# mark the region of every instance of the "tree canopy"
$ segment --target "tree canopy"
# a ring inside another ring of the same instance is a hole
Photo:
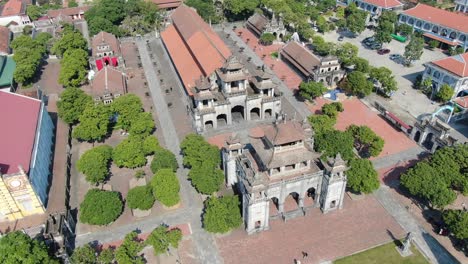
[[[377,157],[381,152],[385,143],[383,139],[376,134],[372,129],[367,126],[363,126],[351,125],[345,130],[351,134],[354,139],[355,146],[360,154],[366,157],[370,156]]]
[[[77,122],[87,106],[92,104],[92,98],[88,95],[84,93],[81,89],[75,88],[66,88],[60,95],[60,99],[57,103],[58,112],[58,116],[65,122],[69,124],[73,124]]]
[[[347,184],[348,187],[355,192],[360,193],[370,193],[379,188],[380,184],[377,171],[373,168],[372,162],[366,159],[354,159],[349,162],[350,169],[346,172],[348,181]]]
[[[205,213],[203,216],[203,225],[205,229],[209,232],[216,233],[225,233],[234,228],[239,227],[242,223],[242,219],[240,211],[240,204],[238,196],[225,196],[219,198],[212,196],[205,201]]]
[[[6,234],[0,238],[0,263],[18,263],[41,264],[56,264],[60,263],[48,254],[48,250],[45,244],[35,239],[32,239],[27,235],[21,231],[15,231]]]
[[[442,102],[446,102],[450,100],[453,97],[454,93],[454,89],[447,84],[443,84],[440,88],[438,92],[437,93],[437,98]]]
[[[354,71],[347,75],[347,76],[343,83],[342,88],[343,88],[348,92],[352,94],[360,97],[364,97],[372,93],[373,87],[373,83],[369,81],[364,73],[358,71]]]
[[[422,37],[412,36],[410,42],[405,46],[405,50],[403,55],[407,61],[411,62],[417,60],[419,60],[423,53],[424,43],[424,41]]]
[[[86,194],[83,201],[80,205],[80,222],[95,225],[105,225],[109,224],[117,219],[121,214],[123,210],[123,203],[119,192],[99,190],[100,189],[90,189]]]
[[[61,67],[58,82],[65,87],[78,87],[82,84],[86,77],[88,72],[88,52],[83,49],[67,49],[64,53],[61,62],[60,60]]]
[[[117,126],[119,126],[124,129],[130,129],[133,122],[139,119],[143,119],[142,122],[146,123],[147,120],[143,120],[149,117],[141,116],[140,115],[143,111],[143,107],[142,103],[140,99],[137,95],[130,93],[119,97],[114,100],[111,106],[114,112],[118,114]],[[139,130],[137,127],[135,130]],[[143,129],[144,132],[147,129]]]
[[[115,251],[115,259],[117,263],[136,264],[141,264],[145,263],[144,258],[138,253],[143,249],[144,245],[138,238],[137,232],[133,231],[126,235],[121,246]]]
[[[83,141],[100,141],[108,134],[109,130],[110,122],[110,118],[112,113],[110,107],[103,104],[99,104],[95,105],[89,103],[79,118],[80,123],[73,131],[72,135],[73,137]]]
[[[179,243],[182,239],[182,234],[181,230],[176,228],[168,230],[166,226],[161,225],[154,229],[148,237],[145,244],[152,245],[155,255],[158,255],[167,252],[167,251],[171,245],[174,248],[178,248]]]
[[[152,189],[150,186],[138,186],[129,190],[126,200],[127,200],[127,204],[129,208],[134,209],[146,210],[151,209],[155,201],[155,200]]]
[[[86,175],[86,180],[91,183],[96,184],[104,181],[109,173],[109,168],[112,155],[112,147],[105,145],[95,147],[87,151],[81,156],[76,165],[78,170],[79,171]]]
[[[336,118],[328,116],[329,115],[312,115],[308,117],[309,121],[316,134],[320,134],[325,133],[325,132],[334,130],[334,126],[336,123]]]
[[[322,152],[324,157],[335,157],[339,152],[345,160],[350,160],[354,158],[353,146],[354,140],[351,134],[341,131],[336,130],[332,130],[325,133],[320,133],[315,136],[315,141],[314,145],[317,152]]]
[[[156,199],[166,206],[170,207],[176,205],[180,200],[179,192],[180,188],[178,179],[172,169],[160,169],[153,177],[151,180],[151,185],[153,189],[153,193]]]
[[[354,70],[360,72],[365,73],[369,73],[369,72],[371,68],[369,64],[369,61],[361,57],[356,57],[352,59],[351,64],[352,65],[354,65]]]
[[[343,106],[341,102],[332,102],[334,103],[324,104],[321,109],[322,114],[323,114],[335,119],[337,118],[339,112],[343,112],[344,110]]]
[[[299,87],[299,92],[300,96],[304,98],[304,99],[311,100],[323,95],[327,90],[327,88],[322,84],[324,83],[316,82],[302,82]]]
[[[260,37],[260,42],[264,45],[271,45],[276,38],[272,33],[263,33]]]
[[[116,165],[120,167],[133,168],[141,167],[145,165],[147,161],[146,156],[153,154],[159,146],[157,139],[153,136],[148,136],[145,138],[138,136],[131,136],[126,139],[122,141],[114,148],[113,153],[113,160]]]
[[[75,248],[71,257],[71,261],[72,263],[81,264],[92,264],[96,263],[97,260],[96,253],[95,249],[90,246],[88,243],[83,246]]]
[[[355,3],[352,3],[346,7],[345,12],[346,25],[347,29],[355,34],[359,34],[363,31],[365,30],[367,15],[368,17],[368,13],[365,11],[358,9]]]
[[[188,0],[184,2],[187,6],[188,6],[192,7],[196,9],[198,14],[203,18],[205,22],[209,22],[210,21],[213,23],[218,23],[222,21],[223,17],[219,16],[216,11],[215,7],[212,1],[210,0]]]
[[[355,63],[358,54],[358,47],[348,42],[345,43],[337,46],[336,51],[335,49],[334,53],[339,59],[344,66],[349,66]]]
[[[390,94],[398,89],[397,82],[396,82],[391,70],[385,67],[380,67],[378,68],[372,68],[370,72],[370,76],[369,77],[377,81],[381,86],[381,88],[385,94]]]
[[[452,234],[457,238],[462,240],[468,238],[468,212],[464,210],[447,210],[443,212],[443,220]]]
[[[55,42],[51,49],[52,53],[60,57],[63,57],[66,51],[70,50],[74,50],[76,49],[86,51],[88,46],[86,40],[80,32],[72,27],[65,27],[65,28],[60,39]],[[87,59],[87,53],[86,56]]]
[[[232,21],[237,20],[248,19],[250,15],[252,15],[255,9],[259,6],[260,2],[260,0],[252,0],[248,1],[242,0],[225,0],[223,3],[224,7],[224,10],[228,19]]]
[[[151,163],[151,172],[156,173],[161,169],[167,168],[171,169],[175,172],[178,168],[178,164],[175,155],[170,151],[166,149],[163,148],[159,148],[155,151],[153,159]]]

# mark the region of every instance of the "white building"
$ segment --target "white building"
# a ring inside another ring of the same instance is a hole
[[[454,90],[454,97],[458,97],[468,95],[468,52],[463,54],[457,55],[439,60],[433,61],[425,65],[425,70],[423,75],[423,79],[430,78],[432,79],[433,87],[433,93],[435,94],[440,88],[443,84],[447,84],[451,86]]]
[[[10,0],[1,7],[0,24],[2,26],[8,27],[13,33],[17,33],[22,32],[24,26],[29,25],[33,25],[30,19],[26,14],[26,4],[19,0]]]
[[[455,3],[456,4],[455,11],[461,12],[464,13],[468,13],[468,0],[456,0]]]

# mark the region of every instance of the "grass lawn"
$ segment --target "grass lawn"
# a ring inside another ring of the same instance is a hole
[[[337,264],[400,264],[427,264],[429,263],[422,255],[417,249],[413,244],[410,250],[414,253],[410,256],[404,258],[399,254],[395,248],[396,244],[395,241],[366,251],[337,260],[332,263]]]

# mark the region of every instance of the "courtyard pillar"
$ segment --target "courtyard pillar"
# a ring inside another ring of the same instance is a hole
[[[298,200],[299,207],[302,208],[304,207],[304,198],[300,196]]]
[[[279,202],[278,207],[279,213],[283,213],[284,211],[284,202],[280,203]]]

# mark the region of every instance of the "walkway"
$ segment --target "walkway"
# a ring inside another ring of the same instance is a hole
[[[421,226],[417,222],[401,204],[393,198],[388,186],[382,185],[374,194],[377,199],[390,215],[392,215],[395,219],[407,232],[411,232],[414,236],[414,242],[426,257],[430,259],[432,263],[448,264],[455,263],[459,263],[444,247],[440,245],[438,241],[435,239]]]

